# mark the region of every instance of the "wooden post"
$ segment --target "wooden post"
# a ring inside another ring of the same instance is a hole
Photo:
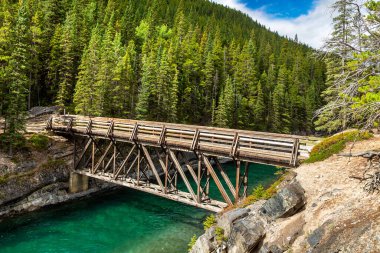
[[[73,136],[74,142],[73,157],[73,169],[75,170],[76,161],[77,145],[76,138],[77,137]]]
[[[206,196],[209,197],[210,183],[210,173],[208,169],[206,168],[205,167],[206,171],[206,188],[205,193],[206,191]]]
[[[237,160],[236,163],[236,177],[235,194],[235,203],[237,203],[239,199],[240,183],[240,167],[241,163],[240,160]]]
[[[165,190],[160,177],[156,168],[154,164],[148,151],[145,146],[141,146],[143,152],[146,160],[150,168],[155,176],[157,182],[161,188],[162,192],[166,191]]]
[[[243,196],[246,197],[247,197],[248,183],[248,172],[249,164],[247,161],[245,164],[244,182],[244,189],[243,193],[244,191]]]
[[[91,167],[91,173],[94,173],[95,159],[95,142],[92,142],[92,157],[91,164],[92,162]]]
[[[207,157],[203,155],[203,160],[205,165],[207,169],[210,173],[213,179],[217,186],[217,187],[223,198],[226,202],[228,205],[232,205],[232,200],[231,202],[230,198],[224,188],[216,174],[214,170]]]
[[[169,151],[170,157],[172,161],[173,161],[175,166],[177,170],[180,174],[186,186],[194,201],[197,201],[197,199],[193,190],[186,176],[175,155],[170,149]],[[176,189],[177,187],[177,181],[176,183]]]
[[[216,165],[220,172],[223,178],[230,190],[230,191],[234,197],[235,196],[236,196],[235,188],[234,188],[232,183],[219,161],[216,157],[213,157],[214,162],[215,160]]]
[[[136,145],[134,145],[131,149],[127,156],[121,164],[119,168],[117,170],[114,176],[114,179],[116,179],[121,172],[131,156],[136,147]],[[140,162],[140,157],[138,159]],[[139,162],[138,165],[139,167]]]
[[[137,168],[136,178],[137,180],[137,186],[139,185],[140,171],[140,166],[141,160],[140,162],[141,156],[141,152],[139,147],[138,149],[138,158],[137,163],[138,161]]]
[[[197,200],[199,204],[201,201],[200,191],[201,187],[201,174],[202,166],[201,155],[199,154],[197,155],[198,159],[198,163],[197,180]]]
[[[167,151],[165,154],[165,169],[166,167],[165,172],[165,194],[167,194],[168,190],[168,181],[169,165],[169,156]]]
[[[115,141],[114,147],[113,162],[113,172],[112,172],[114,176],[116,169],[116,157],[117,159],[116,154],[117,152],[116,143]]]

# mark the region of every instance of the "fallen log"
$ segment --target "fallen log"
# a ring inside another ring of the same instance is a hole
[[[376,157],[380,157],[380,151],[378,150],[369,150],[371,151],[366,151],[358,153],[339,154],[338,155],[338,156],[347,157],[361,157],[369,159],[372,159]]]

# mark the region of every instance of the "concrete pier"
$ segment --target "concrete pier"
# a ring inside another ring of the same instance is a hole
[[[69,192],[71,193],[75,193],[82,192],[88,190],[88,176],[79,174],[74,172],[72,172],[70,173]]]

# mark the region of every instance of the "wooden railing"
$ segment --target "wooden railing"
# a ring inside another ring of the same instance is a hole
[[[210,127],[168,123],[111,118],[99,117],[89,117],[73,115],[63,115],[59,116],[53,116],[48,120],[47,128],[56,132],[76,134],[77,135],[91,135],[100,138],[112,138],[118,141],[142,144],[159,147],[167,147],[174,150],[197,151],[214,156],[227,157],[243,161],[277,165],[287,167],[294,167],[298,165],[300,161],[308,158],[311,149],[315,142],[315,139],[302,136],[250,131]]]

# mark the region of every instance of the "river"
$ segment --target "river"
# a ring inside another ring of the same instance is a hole
[[[120,190],[102,194],[89,198],[72,202],[58,206],[45,208],[39,211],[33,212],[14,218],[8,219],[0,223],[0,253],[35,253],[39,252],[92,253],[117,253],[121,252],[130,253],[174,253],[187,252],[187,245],[194,233],[198,236],[204,232],[202,222],[210,212],[138,191],[125,188]],[[250,190],[258,184],[268,185],[276,179],[276,167],[264,165],[251,164],[249,176]],[[227,173],[233,175],[234,169],[232,164],[226,164]],[[215,184],[211,184],[210,189],[214,196],[218,196]]]

